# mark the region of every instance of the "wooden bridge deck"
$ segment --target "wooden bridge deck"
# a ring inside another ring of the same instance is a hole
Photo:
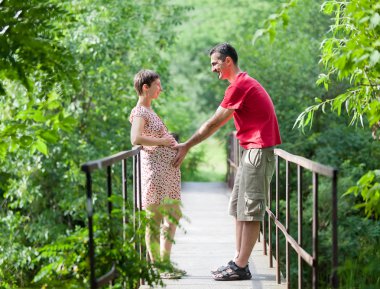
[[[184,183],[182,191],[183,205],[183,213],[186,218],[182,219],[181,224],[182,228],[179,228],[175,237],[176,243],[173,248],[172,255],[172,260],[177,264],[179,268],[187,271],[188,275],[180,280],[165,280],[166,289],[246,289],[250,288],[257,289],[281,289],[285,288],[284,282],[280,286],[276,281],[274,268],[269,268],[269,262],[268,257],[263,255],[263,243],[257,243],[251,256],[249,265],[253,276],[253,280],[243,281],[214,281],[209,271],[227,263],[233,256],[235,251],[234,246],[234,219],[227,214],[228,203],[228,199],[230,191],[225,183]],[[149,286],[140,286],[141,289],[151,288]]]

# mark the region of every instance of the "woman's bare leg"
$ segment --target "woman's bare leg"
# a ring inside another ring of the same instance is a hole
[[[146,229],[145,240],[146,238],[146,244],[150,260],[154,263],[156,261],[160,258],[160,225],[162,221],[162,216],[158,205],[149,205],[146,209],[147,216],[148,222]]]
[[[170,260],[171,251],[173,242],[174,241],[174,237],[178,223],[182,215],[179,202],[172,204],[164,204],[162,208],[166,212],[162,212],[163,218],[163,222],[161,234],[160,247],[161,258],[164,260]]]

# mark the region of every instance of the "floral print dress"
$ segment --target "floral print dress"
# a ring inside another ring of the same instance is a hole
[[[180,169],[173,167],[172,162],[176,155],[177,151],[173,148],[162,146],[142,146],[141,155],[142,206],[144,210],[148,206],[154,204],[161,204],[164,199],[167,198],[177,200],[181,199],[180,191],[181,185],[181,178]],[[134,117],[141,117],[145,120],[145,124],[142,135],[145,136],[160,138],[166,135],[173,137],[169,133],[166,127],[162,121],[154,111],[148,108],[141,106],[137,106],[132,109],[129,119],[132,124]]]

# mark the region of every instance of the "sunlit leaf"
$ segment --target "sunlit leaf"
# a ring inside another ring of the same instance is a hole
[[[252,45],[255,45],[256,41],[263,36],[266,31],[265,29],[258,29],[255,33],[252,40]]]
[[[370,58],[370,65],[373,66],[374,66],[379,63],[380,56],[380,52],[378,50],[374,50],[371,55]]]
[[[45,155],[48,155],[48,149],[46,144],[42,139],[38,138],[37,137],[37,141],[34,143],[33,147],[34,145],[36,149]]]

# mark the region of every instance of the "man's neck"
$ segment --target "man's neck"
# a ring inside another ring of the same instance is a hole
[[[231,83],[235,82],[236,78],[237,78],[238,74],[242,72],[238,66],[234,66],[236,67],[233,67],[229,78],[228,79],[229,82]]]

